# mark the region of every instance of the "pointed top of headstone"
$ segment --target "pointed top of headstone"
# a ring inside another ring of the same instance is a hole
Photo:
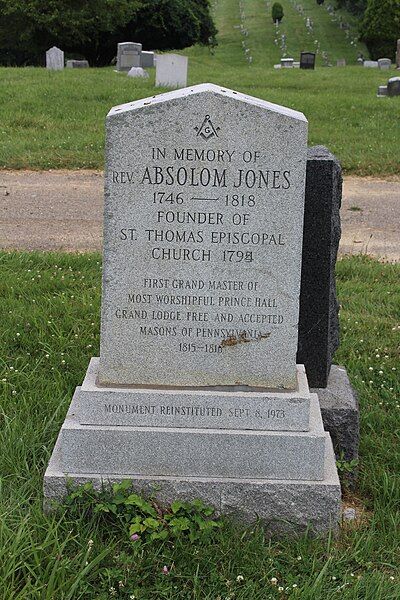
[[[163,103],[185,98],[200,94],[211,94],[232,99],[243,103],[261,107],[261,108],[284,115],[291,118],[307,122],[307,120],[303,113],[294,110],[274,103],[210,83],[204,83],[186,87],[185,88],[164,93],[116,106],[109,111],[108,117],[114,116],[129,111],[135,110],[146,107],[152,107]]]

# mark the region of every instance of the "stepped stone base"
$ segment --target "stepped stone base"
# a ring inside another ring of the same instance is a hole
[[[271,534],[309,530],[319,533],[336,528],[339,520],[341,492],[330,435],[324,429],[317,395],[310,393],[303,365],[297,365],[297,390],[284,392],[276,390],[248,391],[241,386],[227,391],[215,388],[170,390],[163,388],[106,387],[97,385],[98,359],[92,359],[82,386],[77,388],[51,458],[44,480],[45,506],[50,509],[52,500],[61,499],[68,491],[68,478],[76,485],[91,481],[98,487],[108,483],[128,479],[139,493],[156,497],[160,504],[168,504],[178,498],[189,500],[199,498],[216,509],[218,513],[230,515],[246,523],[260,519]]]
[[[167,505],[176,499],[193,500],[198,498],[215,508],[217,513],[233,517],[244,523],[249,524],[260,519],[269,535],[299,534],[308,530],[314,534],[321,534],[337,529],[339,523],[341,508],[341,493],[331,441],[328,436],[325,449],[324,480],[317,481],[217,478],[183,477],[152,477],[115,474],[81,474],[63,472],[61,464],[60,437],[56,444],[44,480],[45,511],[51,510],[55,503],[67,495],[69,484],[78,485],[91,481],[97,489],[115,482],[127,479],[132,480],[132,488],[143,495],[155,497],[161,506]]]

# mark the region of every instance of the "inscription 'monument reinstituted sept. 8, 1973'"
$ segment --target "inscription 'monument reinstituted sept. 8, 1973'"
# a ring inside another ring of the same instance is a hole
[[[208,84],[204,84],[114,108],[108,115],[106,140],[105,249],[99,382],[105,384],[172,386],[225,386],[244,385],[267,388],[294,388],[296,384],[296,360],[307,134],[307,122],[303,114]]]

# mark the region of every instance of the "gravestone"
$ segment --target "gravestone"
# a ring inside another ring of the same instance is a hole
[[[64,52],[57,47],[53,46],[53,47],[46,51],[46,68],[49,70],[64,70]]]
[[[129,71],[133,67],[141,67],[141,60],[142,44],[138,43],[130,42],[124,42],[118,43],[117,56],[117,71]]]
[[[152,492],[164,504],[176,499],[201,498],[221,511],[249,522],[259,516],[271,532],[310,530],[322,532],[337,526],[340,506],[340,489],[330,437],[323,428],[318,398],[310,393],[303,365],[296,364],[307,148],[307,121],[301,113],[210,84],[203,84],[115,107],[108,114],[106,127],[105,220],[100,358],[92,359],[82,386],[77,388],[45,476],[46,501],[65,495],[67,472],[75,483],[91,480],[97,484],[127,478],[140,493]]]
[[[380,97],[385,97],[389,94],[388,93],[387,85],[381,85],[383,86],[378,86],[378,91],[377,96]]]
[[[315,67],[315,61],[316,57],[315,53],[309,52],[301,52],[300,59],[300,69],[314,69]]]
[[[388,80],[387,89],[387,95],[391,97],[400,95],[400,77],[393,77]]]
[[[144,68],[151,68],[155,66],[155,57],[154,52],[146,51],[142,51],[141,54],[141,67]]]
[[[382,59],[378,59],[378,68],[382,70],[390,70],[392,63],[390,59],[386,58],[380,58]]]
[[[156,64],[156,87],[164,87],[179,88],[187,86],[188,57],[175,54],[162,54],[157,55]]]
[[[342,194],[342,173],[338,160],[323,146],[308,148],[307,162],[301,284],[297,362],[305,365],[307,377],[312,392],[317,394],[320,404],[324,427],[331,434],[337,458],[344,455],[346,461],[358,460],[359,428],[359,409],[357,397],[351,385],[345,367],[332,365],[334,354],[339,345],[338,303],[336,294],[335,273],[336,261],[341,232],[340,213]]]
[[[89,64],[87,60],[67,60],[66,67],[69,68],[89,68]]]
[[[147,78],[150,76],[149,75],[143,68],[139,67],[133,67],[128,71],[127,76],[130,77],[137,78],[135,77],[143,78]]]
[[[366,60],[364,60],[363,65],[366,68],[378,68],[378,61]]]
[[[337,62],[337,67],[345,67],[346,65],[346,60],[344,59],[338,59]]]
[[[398,39],[397,42],[396,60],[396,68],[399,69],[400,69],[400,39]]]
[[[293,68],[294,60],[293,58],[281,58],[281,67],[284,68]]]

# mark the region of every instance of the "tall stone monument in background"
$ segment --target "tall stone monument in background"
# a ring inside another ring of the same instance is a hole
[[[311,529],[318,532],[336,528],[340,512],[340,488],[329,434],[324,431],[317,395],[310,393],[304,367],[296,364],[307,148],[307,123],[304,114],[210,84],[203,84],[112,108],[107,118],[103,290],[100,358],[93,358],[82,386],[77,388],[44,478],[47,502],[66,493],[66,475],[76,483],[130,479],[134,488],[145,494],[154,492],[162,504],[179,499],[201,498],[221,511],[247,521],[260,517],[271,532]]]
[[[46,68],[49,70],[64,70],[64,52],[60,49],[54,46],[46,51]]]

